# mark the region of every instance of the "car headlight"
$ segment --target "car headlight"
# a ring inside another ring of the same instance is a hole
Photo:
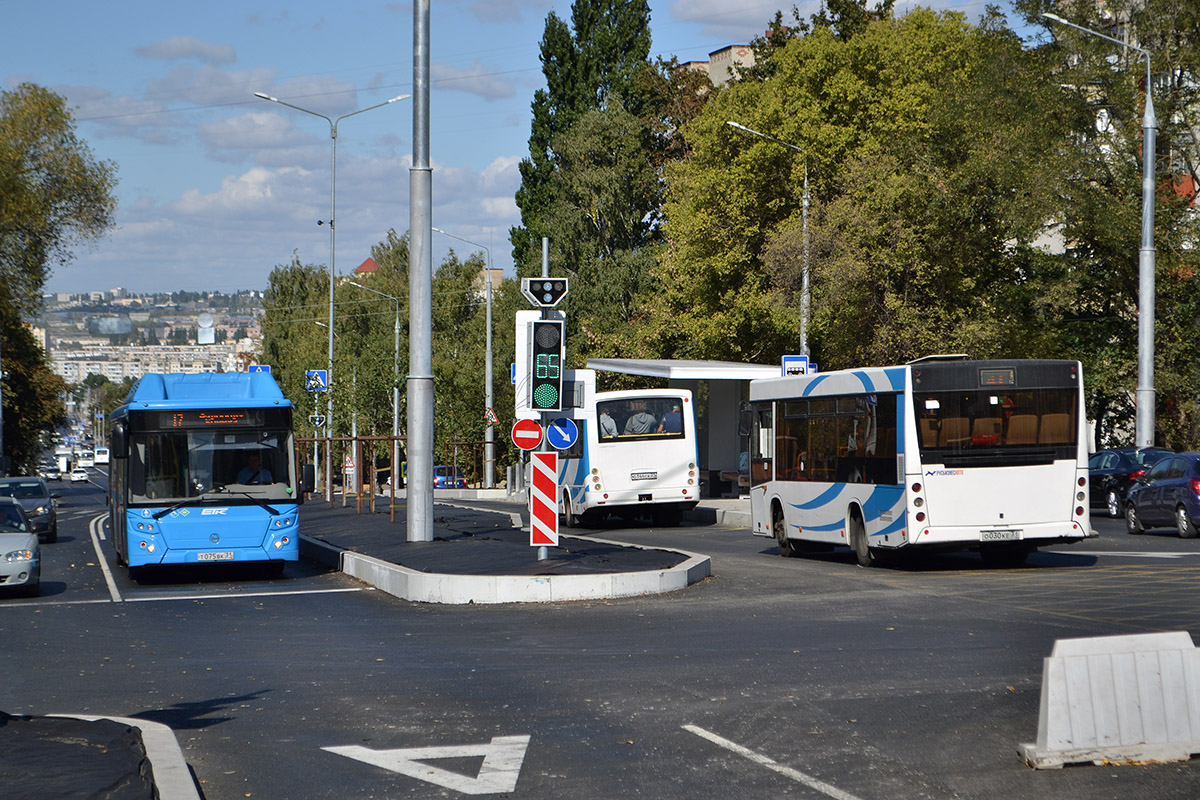
[[[19,550],[11,551],[5,554],[5,560],[10,563],[28,561],[32,561],[34,558],[34,551],[30,549]]]
[[[49,510],[48,506],[39,506],[32,512],[36,515],[46,514]]]

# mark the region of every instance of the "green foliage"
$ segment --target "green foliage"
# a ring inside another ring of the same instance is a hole
[[[72,118],[63,97],[28,82],[11,91],[0,91],[0,356],[3,360],[4,453],[16,470],[30,470],[38,453],[41,433],[65,421],[65,383],[50,372],[45,355],[21,319],[40,310],[42,289],[53,265],[69,263],[77,246],[96,242],[113,225],[115,169],[110,162],[97,162],[84,142],[76,137]]]

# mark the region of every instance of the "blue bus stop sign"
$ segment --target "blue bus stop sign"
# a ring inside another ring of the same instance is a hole
[[[546,428],[546,439],[549,444],[556,449],[561,450],[567,449],[574,445],[578,439],[579,433],[577,424],[570,418],[561,417],[553,420]]]

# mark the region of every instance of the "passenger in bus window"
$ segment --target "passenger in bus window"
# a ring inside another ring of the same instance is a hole
[[[671,410],[664,414],[661,422],[657,429],[659,433],[683,433],[683,424],[680,406],[678,402],[672,403]]]
[[[610,415],[605,411],[600,411],[600,432],[601,438],[615,438],[618,434],[617,425]]]
[[[639,435],[651,433],[655,431],[657,424],[655,417],[647,412],[645,401],[634,401],[631,405],[631,409],[634,413],[627,419],[624,430],[624,435]]]

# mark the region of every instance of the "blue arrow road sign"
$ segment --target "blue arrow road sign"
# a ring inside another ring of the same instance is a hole
[[[553,420],[546,428],[546,440],[554,449],[563,450],[570,448],[577,441],[579,434],[578,427],[572,419],[560,417]]]

